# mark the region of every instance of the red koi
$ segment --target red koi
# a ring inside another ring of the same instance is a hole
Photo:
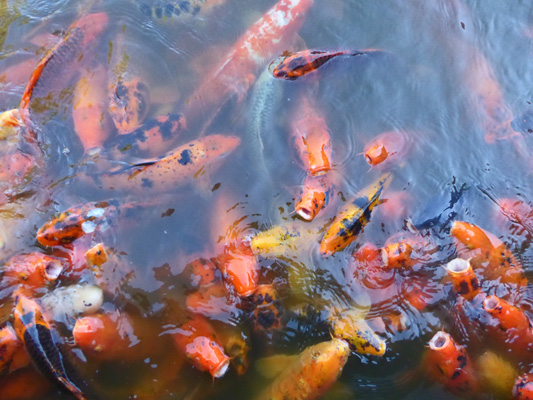
[[[44,56],[37,66],[32,74],[23,94],[19,107],[21,117],[33,140],[37,140],[37,136],[32,127],[32,122],[30,116],[30,104],[36,89],[43,81],[50,85],[49,79],[55,76],[64,79],[67,72],[73,68],[65,67],[82,58],[79,56],[88,51],[88,45],[94,42],[108,24],[108,16],[104,13],[95,13],[83,17],[71,25],[66,36]]]
[[[384,268],[382,253],[376,246],[370,243],[365,243],[362,247],[352,253],[352,259],[347,270],[347,280],[353,280],[354,278],[368,288],[378,290],[387,289],[395,284],[395,277],[396,273],[394,269],[390,269]]]
[[[92,149],[101,149],[109,136],[112,128],[111,122],[107,113],[105,102],[107,97],[106,79],[105,68],[100,64],[90,71],[86,71],[75,86],[72,115],[74,124],[74,128],[83,145],[86,152]]]
[[[273,76],[279,79],[294,80],[303,76],[316,70],[334,58],[341,56],[351,57],[368,54],[377,50],[347,50],[343,51],[325,50],[313,50],[307,49],[295,53],[287,52],[283,53],[279,58],[271,62],[269,68],[272,72]]]
[[[44,224],[39,230],[37,234],[37,240],[44,246],[55,246],[63,244],[68,244],[85,235],[94,232],[96,228],[106,222],[110,216],[118,213],[118,203],[105,201],[91,202],[82,205],[73,207],[63,212],[59,216]]]
[[[317,175],[325,173],[331,170],[331,166],[330,161],[332,153],[329,131],[325,120],[318,110],[316,104],[308,97],[304,97],[301,102],[296,107],[296,116],[291,125],[292,138],[301,162],[306,170],[312,175]]]
[[[151,189],[155,191],[166,191],[174,189],[178,185],[185,183],[210,165],[234,150],[240,144],[240,138],[234,136],[212,135],[192,141],[177,148],[159,160],[146,162],[129,167],[125,170],[101,175],[96,177],[105,189],[118,189],[144,191]]]
[[[14,314],[15,324],[15,330],[18,336],[23,342],[26,349],[29,354],[32,361],[41,373],[69,392],[79,400],[87,399],[77,384],[73,382],[73,378],[77,378],[75,372],[61,353],[56,344],[53,338],[51,326],[44,316],[41,307],[33,300],[25,296],[19,292],[16,297]]]
[[[442,331],[435,334],[429,343],[429,348],[425,360],[429,375],[434,379],[443,384],[452,393],[459,396],[471,396],[477,393],[478,387],[478,382],[470,359],[464,347],[457,344],[448,333]]]
[[[230,93],[236,93],[240,102],[243,99],[249,87],[253,84],[259,71],[264,65],[265,61],[282,52],[292,37],[300,28],[303,23],[305,14],[312,4],[314,0],[279,0],[265,15],[249,28],[247,32],[237,41],[227,58],[219,65],[209,77],[189,99],[189,108],[186,113],[188,122],[197,121],[199,116],[210,123],[219,109],[210,112],[207,116],[202,113],[207,108],[224,102],[220,101]]]
[[[56,258],[39,253],[35,252],[27,254],[17,255],[8,260],[4,267],[4,277],[2,282],[10,286],[16,285],[20,285],[31,292],[37,289],[43,288],[48,284],[57,280],[64,269],[63,264]]]
[[[193,317],[187,322],[183,324],[178,328],[177,332],[172,335],[177,349],[184,353],[194,366],[202,371],[207,371],[215,378],[223,377],[228,368],[230,359],[225,353],[223,347],[218,340],[215,331],[209,322],[203,317],[197,315]]]
[[[234,288],[236,293],[241,297],[247,297],[253,294],[257,288],[260,268],[255,256],[250,248],[243,245],[241,246],[230,246],[223,255],[220,256],[217,265],[223,274],[225,280]]]

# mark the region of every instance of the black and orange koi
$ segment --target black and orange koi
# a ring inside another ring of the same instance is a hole
[[[54,340],[52,328],[43,314],[42,308],[33,300],[25,296],[21,293],[17,293],[15,304],[14,319],[15,317],[15,330],[19,338],[23,341],[25,348],[29,355],[33,363],[41,373],[75,396],[79,400],[87,399],[78,384],[74,383],[73,379],[77,380],[76,372],[60,351]]]

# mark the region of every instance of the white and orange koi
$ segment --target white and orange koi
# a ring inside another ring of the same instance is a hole
[[[255,81],[257,75],[262,67],[270,60],[285,50],[293,36],[301,27],[306,13],[313,3],[313,0],[281,0],[254,24],[247,31],[236,43],[228,56],[212,73],[188,100],[188,106],[185,111],[186,121],[191,122],[196,121],[200,118],[208,123],[214,118],[220,108],[213,108],[222,104],[235,93],[240,101],[244,98],[249,88]],[[205,109],[212,109],[207,114]]]

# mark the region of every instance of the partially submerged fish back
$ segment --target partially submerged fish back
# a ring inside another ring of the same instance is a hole
[[[162,191],[168,191],[174,189],[176,185],[180,185],[194,178],[201,173],[202,168],[207,168],[210,163],[218,161],[236,149],[240,142],[239,138],[235,136],[211,135],[188,143],[179,147],[158,161],[131,167],[124,171],[102,175],[98,178],[105,189],[119,189],[143,191],[147,190]]]

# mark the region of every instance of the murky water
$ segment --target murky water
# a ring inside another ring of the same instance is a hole
[[[39,227],[68,208],[91,201],[118,199],[120,212],[98,230],[91,244],[103,242],[111,256],[100,272],[68,273],[36,294],[37,298],[56,288],[78,283],[97,283],[105,289],[102,311],[111,313],[116,309],[129,316],[135,338],[123,355],[100,357],[83,353],[72,338],[73,316],[54,320],[65,352],[93,391],[103,398],[124,399],[250,399],[270,383],[257,369],[257,360],[279,354],[293,354],[331,338],[327,310],[352,306],[366,313],[367,324],[388,344],[383,357],[353,353],[326,399],[449,399],[455,395],[426,376],[423,355],[432,336],[442,328],[467,348],[474,363],[488,350],[506,354],[491,344],[478,344],[456,308],[458,298],[442,265],[458,256],[450,231],[453,220],[470,222],[497,236],[520,262],[527,279],[533,278],[533,217],[517,218],[498,207],[498,200],[508,198],[533,208],[531,95],[533,86],[533,6],[524,1],[314,0],[297,35],[289,35],[280,48],[245,72],[256,77],[248,89],[240,81],[224,82],[225,92],[216,87],[196,92],[223,64],[235,43],[276,1],[242,0],[174,2],[121,0],[105,1],[1,1],[0,109],[17,108],[32,71],[45,53],[63,39],[72,23],[85,15],[104,11],[110,21],[80,59],[47,67],[32,100],[30,116],[46,163],[0,205],[2,259],[34,251],[61,257],[65,255],[34,240]],[[196,290],[186,267],[193,260],[219,257],[228,238],[245,240],[278,225],[293,227],[301,233],[300,240],[275,255],[254,255],[260,267],[259,284],[274,284],[283,310],[279,328],[268,330],[257,326],[253,305],[230,288],[213,309],[195,309],[209,320],[219,336],[246,342],[249,369],[240,376],[234,368],[217,380],[188,363],[172,341],[187,311],[188,297]],[[303,98],[312,98],[327,125],[331,139],[334,192],[327,207],[311,222],[302,221],[293,211],[307,175],[291,135]],[[98,176],[158,157],[186,142],[216,134],[235,135],[241,143],[220,161],[213,161],[180,183],[157,191],[148,184],[134,189],[101,183]],[[141,124],[163,115],[183,114],[187,125],[156,150],[123,140],[111,120],[108,102],[120,82],[134,79],[143,84]],[[342,206],[388,171],[392,181],[363,231],[348,248],[326,258],[318,252],[322,235]],[[354,267],[352,254],[368,243],[380,248],[410,235],[423,239],[422,255],[413,268],[384,272],[392,286],[371,287],[363,270]],[[315,71],[295,80],[274,80],[267,66],[283,52],[307,49],[331,50],[380,49],[362,56],[333,59]],[[84,136],[95,131],[77,132],[73,112],[88,94],[78,94],[83,79],[108,93],[98,101],[104,109],[107,139],[98,150],[84,148]],[[362,153],[383,132],[395,132],[399,148],[393,162],[370,167]],[[487,294],[496,294],[522,307],[531,316],[531,288],[488,279],[480,284]],[[12,322],[12,289],[2,284],[1,322]],[[30,399],[68,399],[70,395],[34,378],[44,389]],[[516,375],[531,372],[529,361],[510,359]],[[487,398],[511,398],[486,385],[478,392]],[[22,379],[32,366],[1,377],[3,383]]]

